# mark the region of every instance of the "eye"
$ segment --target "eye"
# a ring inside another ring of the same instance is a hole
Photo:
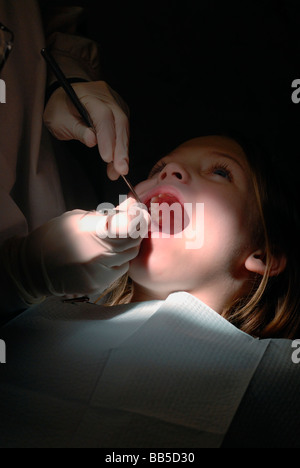
[[[162,162],[157,163],[150,172],[148,178],[152,178],[155,175],[159,173],[165,168],[167,164],[165,162],[161,161]]]
[[[229,167],[226,163],[215,163],[210,169],[210,173],[216,174],[217,175],[223,178],[227,179],[231,182],[233,179],[232,173]]]

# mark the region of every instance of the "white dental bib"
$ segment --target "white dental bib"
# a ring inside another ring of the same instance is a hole
[[[270,340],[257,340],[239,330],[199,300],[184,291],[170,295],[165,301],[155,301],[109,308],[90,304],[65,304],[55,297],[24,313],[1,330],[0,338],[5,339],[7,348],[7,364],[1,367],[0,378],[1,399],[0,446],[63,447],[140,447],[144,448],[209,447],[220,447],[239,405],[268,346]]]

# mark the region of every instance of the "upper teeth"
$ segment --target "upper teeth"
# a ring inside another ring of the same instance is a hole
[[[160,193],[160,194],[155,196],[151,198],[151,203],[155,203],[159,201],[159,199],[163,198],[164,197],[172,197],[172,195],[167,193]]]

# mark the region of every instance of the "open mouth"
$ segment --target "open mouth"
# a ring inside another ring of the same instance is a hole
[[[161,188],[147,195],[145,202],[151,218],[151,231],[158,231],[167,235],[174,235],[183,231],[188,223],[187,214],[184,209],[184,205],[176,194],[165,188],[166,192]]]

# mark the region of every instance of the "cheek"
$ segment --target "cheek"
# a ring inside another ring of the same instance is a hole
[[[206,255],[212,258],[217,254],[219,261],[232,259],[236,252],[243,250],[243,246],[248,245],[249,241],[249,225],[247,211],[247,207],[235,201],[229,200],[223,200],[221,203],[212,201],[205,203],[204,230],[204,248]]]

